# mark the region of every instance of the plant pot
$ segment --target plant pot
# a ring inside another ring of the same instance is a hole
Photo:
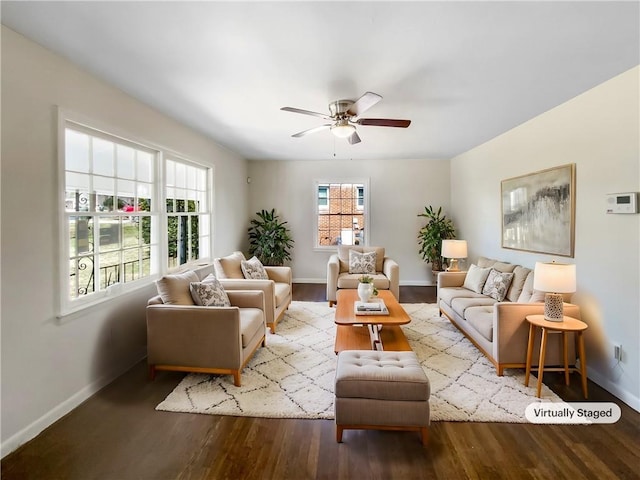
[[[357,291],[361,302],[368,302],[372,296],[373,294],[373,289],[374,287],[372,283],[360,283],[359,282]]]

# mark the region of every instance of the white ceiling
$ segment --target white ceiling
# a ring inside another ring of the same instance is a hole
[[[188,125],[248,159],[305,160],[339,158],[368,159],[402,159],[451,158],[498,135],[640,63],[639,2],[627,2],[127,2],[2,2],[2,23],[63,56],[160,111]],[[328,103],[337,99],[356,99],[367,90],[385,97],[363,116],[412,119],[409,129],[358,126],[362,144],[351,145],[326,131],[294,139],[294,133],[325,123],[321,118],[279,111],[285,105],[328,114]]]

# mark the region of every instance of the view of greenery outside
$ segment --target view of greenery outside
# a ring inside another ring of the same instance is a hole
[[[96,274],[94,270],[95,256],[98,252],[100,261],[99,290],[118,282],[126,283],[150,274],[150,261],[151,217],[139,215],[125,216],[94,217],[90,216],[70,217],[69,225],[70,245],[70,297],[74,298],[95,291]],[[96,253],[94,232],[96,219],[99,223],[99,247]],[[139,203],[139,211],[149,210],[149,200],[143,198]]]

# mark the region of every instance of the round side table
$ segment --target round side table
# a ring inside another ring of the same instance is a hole
[[[580,364],[580,371],[582,383],[582,388],[585,399],[588,398],[587,387],[586,362],[583,334],[583,331],[587,329],[588,325],[581,321],[572,317],[564,316],[563,321],[559,322],[548,321],[544,319],[544,315],[527,315],[526,320],[530,323],[526,364],[525,385],[528,387],[531,368],[535,334],[535,330],[538,326],[542,330],[538,371],[537,393],[537,397],[540,397],[543,377],[548,332],[562,332],[562,338],[565,379],[566,386],[570,383],[569,379],[568,352],[567,333],[574,332],[576,336],[576,343]]]

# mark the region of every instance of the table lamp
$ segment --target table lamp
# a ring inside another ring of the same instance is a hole
[[[458,265],[458,259],[467,258],[467,244],[466,240],[442,240],[442,257],[450,259],[449,266],[445,271],[460,271]]]
[[[576,291],[576,266],[573,264],[559,264],[554,262],[548,263],[536,262],[534,272],[534,289],[545,292],[545,297],[544,316],[545,320],[556,322],[562,322],[564,317],[563,312],[563,293],[572,293]]]

